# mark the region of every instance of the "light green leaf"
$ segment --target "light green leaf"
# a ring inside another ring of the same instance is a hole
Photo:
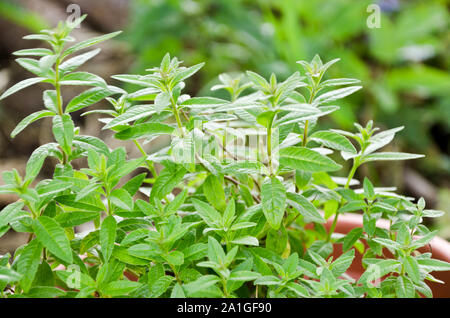
[[[319,223],[324,223],[326,222],[322,215],[318,211],[314,205],[304,197],[301,195],[296,193],[288,192],[287,195],[288,203],[292,205],[295,209],[309,221]]]
[[[34,48],[32,49],[25,49],[14,52],[13,51],[13,55],[20,56],[41,56],[52,55],[53,53],[51,50],[43,48]]]
[[[54,116],[55,114],[54,112],[46,110],[42,110],[31,114],[23,119],[16,127],[11,133],[11,137],[13,138],[18,134],[30,124],[40,119],[45,117]]]
[[[325,93],[314,99],[314,103],[318,103],[321,104],[336,100],[341,99],[351,94],[352,94],[362,88],[362,86],[349,86],[351,87],[347,87],[330,91],[330,92]]]
[[[166,134],[170,135],[174,132],[175,128],[169,125],[155,122],[156,123],[146,123],[134,125],[119,132],[115,134],[115,138],[122,140],[136,139],[144,137],[156,136]]]
[[[170,97],[169,93],[165,92],[160,92],[156,97],[154,101],[154,105],[155,109],[158,114],[171,104],[171,100],[170,102]]]
[[[246,245],[255,246],[259,246],[259,242],[257,238],[250,236],[244,236],[232,240],[231,243],[237,244],[240,245]]]
[[[53,125],[52,129],[54,136],[58,143],[64,150],[66,154],[70,154],[74,136],[74,124],[69,114],[63,114],[62,116],[58,115],[53,117]]]
[[[62,227],[71,227],[78,226],[85,223],[95,219],[101,215],[97,212],[73,211],[75,212],[68,212],[62,213],[56,216],[55,219]]]
[[[115,32],[91,38],[80,42],[70,47],[63,52],[62,57],[65,57],[75,52],[86,48],[114,37],[121,33],[123,31],[118,31],[116,32]]]
[[[15,93],[20,90],[33,85],[40,82],[42,82],[47,79],[42,77],[38,77],[36,78],[32,78],[24,80],[14,85],[8,89],[0,96],[0,100],[1,100]]]
[[[119,188],[118,189],[114,189],[111,193],[110,198],[111,202],[116,206],[125,210],[130,211],[133,209],[133,200],[131,196],[126,190]]]
[[[378,153],[375,153],[367,155],[362,157],[362,162],[378,161],[383,160],[404,160],[415,159],[420,158],[425,156],[423,155],[406,153],[396,152],[382,152]]]
[[[261,275],[258,273],[253,272],[244,270],[237,270],[239,271],[235,271],[231,272],[229,279],[231,281],[251,281],[256,279],[260,277]]]
[[[351,248],[361,236],[363,232],[363,228],[353,228],[345,237],[343,243],[343,250],[344,252]]]
[[[154,105],[138,105],[133,107],[132,107],[126,111],[126,112],[110,121],[101,129],[106,129],[115,127],[117,126],[126,124],[132,121],[133,121],[146,117],[150,116],[156,112],[153,106]]]
[[[402,261],[406,272],[413,282],[418,283],[421,281],[421,277],[420,272],[419,265],[416,259],[409,255],[405,257],[404,257]]]
[[[180,166],[179,166],[174,169],[165,168],[161,172],[155,181],[152,188],[150,195],[150,200],[157,199],[161,199],[169,193],[181,182],[183,178],[186,173],[186,169]]]
[[[213,205],[216,210],[223,212],[225,209],[227,204],[226,202],[223,182],[220,178],[214,175],[210,174],[205,180],[202,186],[203,192],[207,199],[209,203]]]
[[[334,171],[339,170],[342,166],[334,162],[333,160],[310,149],[302,147],[288,147],[280,150],[280,164],[288,167],[293,169],[313,172],[328,171]]]
[[[111,95],[115,93],[115,91],[111,89],[102,87],[94,87],[85,91],[72,99],[66,107],[65,112],[68,113],[76,111],[89,106],[100,101],[106,97]]]
[[[17,270],[22,276],[20,283],[21,287],[27,294],[31,287],[39,266],[43,247],[38,240],[32,240],[21,252],[17,261]]]
[[[54,255],[67,263],[71,264],[73,262],[72,251],[69,239],[68,239],[64,230],[56,221],[48,217],[44,216],[39,216],[33,223],[33,229],[35,233],[37,238],[41,243],[45,247]]]
[[[443,261],[435,259],[417,259],[419,266],[429,272],[436,271],[450,271],[450,263],[448,262]]]
[[[356,154],[356,150],[352,143],[345,137],[335,132],[327,131],[319,131],[312,134],[309,138],[309,140],[312,140],[324,145],[325,146],[334,149],[347,152],[352,154]]]
[[[279,228],[283,218],[285,210],[286,195],[286,191],[283,185],[280,180],[275,177],[267,177],[263,182],[261,191],[262,205],[263,212],[268,222],[272,228],[277,229]]]
[[[136,282],[125,280],[117,280],[119,281],[114,281],[107,284],[103,287],[102,286],[101,292],[104,294],[112,297],[124,295],[127,295],[141,286],[142,284],[138,282]]]
[[[112,254],[116,237],[116,233],[117,225],[116,221],[114,217],[110,215],[103,220],[100,231],[100,243],[101,249],[105,263],[107,263]]]
[[[200,216],[209,226],[213,226],[217,224],[221,219],[222,218],[220,214],[212,207],[208,204],[202,201],[196,199],[192,199],[192,201],[197,212]]]
[[[0,211],[0,228],[5,226],[16,219],[21,214],[24,203],[19,201],[18,201],[8,205]]]
[[[69,59],[61,64],[58,68],[63,72],[71,72],[99,53],[101,49],[96,49],[79,55]]]
[[[397,297],[402,298],[413,298],[415,295],[415,288],[413,283],[408,277],[404,276],[399,276],[396,281],[395,288],[396,293]]]

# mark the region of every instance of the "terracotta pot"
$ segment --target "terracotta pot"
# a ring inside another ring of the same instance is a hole
[[[430,243],[429,245],[419,249],[420,252],[431,252],[433,258],[448,262],[450,262],[450,243],[439,237],[435,237]],[[346,234],[353,229],[359,227],[359,228],[363,227],[363,217],[359,214],[348,213],[339,215],[335,233]],[[444,298],[450,298],[450,271],[443,271],[430,273],[436,278],[445,282],[445,284],[440,284],[432,282],[427,282],[433,293],[433,297]],[[346,273],[354,279],[358,279],[364,271],[361,263],[362,259],[362,255],[356,251],[356,255],[354,261]],[[335,244],[333,253],[334,259],[342,254],[342,244]],[[381,219],[377,221],[377,227],[382,228],[389,228],[389,221]],[[334,218],[332,217],[327,220],[325,226],[328,230],[330,228]]]

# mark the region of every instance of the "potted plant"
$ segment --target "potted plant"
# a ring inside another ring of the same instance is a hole
[[[71,32],[85,17],[72,24],[60,23],[57,28],[25,37],[45,41],[49,47],[17,51],[17,62],[36,76],[16,84],[4,92],[0,100],[33,84],[46,83],[51,88],[43,92],[44,109],[30,115],[20,122],[11,135],[15,136],[30,124],[44,117],[53,118],[52,131],[55,141],[41,146],[31,154],[23,176],[15,170],[4,172],[0,193],[15,193],[19,199],[0,211],[0,234],[10,230],[29,233],[28,243],[17,249],[11,263],[9,254],[0,259],[0,290],[3,297],[347,297],[433,297],[427,281],[438,281],[431,273],[450,270],[450,264],[421,249],[429,245],[435,235],[422,224],[423,218],[440,216],[442,212],[426,209],[424,199],[416,200],[394,193],[395,189],[375,187],[366,177],[361,184],[355,177],[358,168],[373,161],[415,159],[423,156],[407,153],[379,152],[402,128],[378,132],[371,121],[351,132],[336,129],[318,130],[316,125],[320,118],[338,110],[339,100],[359,90],[358,80],[345,78],[325,79],[325,71],[339,59],[323,64],[317,55],[311,62],[299,61],[301,69],[282,82],[273,75],[268,80],[250,70],[244,78],[222,74],[213,90],[227,90],[230,98],[192,97],[183,93],[185,82],[201,68],[203,64],[187,67],[167,53],[159,67],[150,68],[147,75],[114,75],[115,80],[140,86],[131,93],[108,83],[96,75],[76,69],[100,52],[99,48],[80,52],[115,36],[118,32],[72,44]],[[81,115],[102,114],[101,123],[119,139],[132,143],[143,155],[139,158],[128,158],[124,148],[112,149],[97,137],[83,135],[71,115],[104,99],[111,104],[110,109],[91,109]],[[159,151],[148,153],[142,142],[152,140],[161,135],[170,135],[170,143]],[[37,178],[47,156],[57,159],[52,178],[41,180]],[[86,90],[69,101],[63,99],[63,88],[68,85],[87,86]],[[341,231],[347,212],[360,213],[362,222]],[[94,231],[77,233],[76,226],[93,221]],[[84,160],[85,168],[75,169],[71,163],[76,159]],[[359,262],[361,269],[359,275],[352,275],[351,266]],[[379,225],[383,218],[388,226]],[[146,172],[137,174],[142,167]]]

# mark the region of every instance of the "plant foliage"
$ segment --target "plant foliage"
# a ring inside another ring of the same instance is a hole
[[[416,159],[422,155],[380,151],[401,128],[378,132],[371,121],[364,126],[356,124],[354,131],[314,129],[320,118],[338,110],[341,99],[361,89],[358,79],[323,79],[325,73],[338,59],[325,63],[317,56],[310,62],[300,61],[298,70],[282,82],[274,74],[268,79],[249,71],[237,78],[223,73],[214,89],[225,89],[230,99],[190,96],[184,93],[185,82],[202,67],[203,63],[188,67],[176,58],[166,55],[159,66],[148,69],[145,75],[114,75],[115,80],[138,85],[140,89],[130,92],[108,84],[95,74],[77,71],[78,67],[100,52],[91,46],[119,34],[112,33],[69,46],[74,40],[69,32],[85,18],[81,17],[75,24],[60,23],[56,29],[24,37],[46,41],[50,48],[19,51],[19,57],[17,62],[36,76],[14,85],[3,93],[1,99],[33,84],[46,83],[53,87],[43,92],[44,109],[27,117],[11,132],[14,137],[33,122],[45,117],[52,117],[54,141],[39,147],[30,156],[24,177],[15,170],[3,173],[2,194],[15,194],[20,198],[0,211],[0,236],[10,229],[30,234],[28,243],[17,249],[11,263],[7,254],[0,259],[0,290],[4,297],[350,297],[432,297],[427,281],[436,281],[430,272],[450,270],[450,264],[431,258],[431,253],[419,253],[418,249],[428,244],[435,234],[422,224],[423,218],[440,216],[442,212],[426,209],[425,202],[396,194],[392,188],[377,188],[367,178],[361,183],[353,177],[360,166],[372,161]],[[109,111],[92,109],[83,114],[101,113],[105,129],[111,130],[116,138],[133,143],[143,153],[140,158],[128,158],[124,148],[112,149],[97,137],[81,135],[70,114],[105,99],[111,103]],[[345,234],[334,233],[339,215],[348,212],[362,212],[364,225]],[[157,152],[148,154],[142,144],[162,135],[170,135],[170,144]],[[346,274],[357,253],[363,254],[364,273],[357,281]],[[39,180],[38,176],[47,156],[57,160],[52,179]],[[64,103],[61,89],[65,85],[87,86],[86,91]],[[86,167],[78,170],[71,165],[74,159],[85,158]],[[93,231],[79,233],[76,226],[93,222]],[[377,219],[389,219],[389,228],[377,227]],[[339,244],[343,249],[342,255],[332,254]],[[263,136],[252,143],[254,136]],[[143,167],[147,172],[138,174]]]

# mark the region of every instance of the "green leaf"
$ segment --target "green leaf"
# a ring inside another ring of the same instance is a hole
[[[116,221],[114,217],[110,215],[103,220],[100,231],[100,237],[99,235],[101,249],[103,256],[105,264],[108,262],[112,254],[116,237],[116,233],[117,225]]]
[[[101,87],[106,89],[107,85],[103,78],[97,75],[86,72],[75,72],[73,73],[69,73],[62,77],[60,81],[60,85],[71,85],[82,86],[80,85],[96,86]]]
[[[231,281],[251,281],[256,279],[260,277],[261,275],[257,273],[249,271],[243,270],[237,270],[239,271],[235,271],[231,272],[229,279]]]
[[[406,272],[413,282],[418,283],[420,283],[421,279],[420,271],[418,261],[413,257],[409,255],[405,257],[404,257],[402,261]]]
[[[39,266],[43,247],[38,240],[32,240],[21,252],[17,261],[17,270],[22,276],[20,283],[21,287],[26,294],[30,290]]]
[[[126,190],[131,196],[135,195],[141,186],[145,179],[147,175],[147,173],[142,173],[138,175],[129,180],[126,184],[122,186],[122,189]]]
[[[96,55],[100,52],[100,49],[96,49],[79,55],[69,59],[61,64],[59,67],[60,70],[65,73],[74,71],[77,68]]]
[[[191,67],[182,69],[177,72],[173,80],[176,83],[182,81],[187,78],[192,76],[195,73],[201,68],[203,67],[205,63],[202,62]]]
[[[156,97],[154,101],[154,105],[155,109],[158,114],[162,112],[165,108],[169,106],[171,102],[170,97],[171,97],[169,93],[165,92],[160,92]]]
[[[173,288],[171,293],[170,298],[186,298],[186,296],[180,284],[177,283]]]
[[[174,132],[175,128],[169,125],[161,123],[145,123],[141,124],[137,124],[125,129],[115,134],[115,138],[122,140],[136,139],[144,137],[156,136],[166,134],[170,135]]]
[[[209,202],[209,203],[213,205],[216,210],[223,212],[225,209],[227,204],[226,202],[224,189],[223,180],[218,177],[214,175],[210,174],[205,180],[202,186],[203,192]]]
[[[107,129],[126,124],[132,121],[133,121],[150,116],[156,112],[153,106],[151,105],[138,105],[130,108],[124,113],[121,115],[115,118],[106,124],[102,129]]]
[[[76,135],[74,138],[73,142],[74,146],[75,146],[79,147],[85,150],[91,149],[100,154],[102,154],[108,157],[110,152],[108,146],[100,139],[94,136]]]
[[[44,216],[39,216],[33,223],[33,229],[35,233],[37,238],[41,243],[45,247],[54,255],[67,263],[71,264],[73,262],[72,251],[69,239],[68,239],[64,230],[56,221],[48,217]]]
[[[365,178],[364,179],[363,185],[364,191],[364,193],[367,198],[372,199],[375,197],[375,191],[373,185],[367,177]]]
[[[280,164],[288,167],[293,169],[313,172],[328,171],[334,171],[339,170],[342,166],[334,162],[333,160],[310,149],[302,147],[287,147],[280,150]]]
[[[286,286],[288,289],[296,293],[299,297],[307,298],[311,297],[310,296],[307,289],[304,287],[300,285],[293,282],[289,282]]]
[[[171,251],[171,252],[165,255],[164,257],[167,261],[169,263],[173,265],[178,266],[182,265],[184,262],[184,255],[182,252],[178,251]]]
[[[22,276],[20,274],[13,270],[5,266],[0,266],[0,282],[8,284],[11,283],[16,282],[20,280]]]
[[[259,242],[257,238],[250,236],[245,236],[237,238],[235,238],[230,242],[238,245],[246,245],[255,246],[259,246]]]
[[[219,222],[222,218],[221,214],[219,213],[212,207],[208,204],[202,201],[196,199],[192,199],[192,202],[195,208],[195,209],[200,216],[205,222],[207,224],[210,226],[214,226],[219,223]]]
[[[131,196],[125,189],[120,188],[116,189],[115,189],[111,192],[110,199],[112,203],[113,204],[118,207],[125,210],[130,211],[133,209],[133,200]]]
[[[333,262],[330,269],[335,277],[338,277],[345,273],[352,263],[354,258],[355,258],[355,250],[353,249],[343,254]]]
[[[362,159],[362,163],[367,162],[385,160],[404,160],[415,159],[420,158],[425,156],[423,155],[406,153],[396,152],[381,152],[379,153],[375,153],[363,156]]]
[[[53,53],[51,50],[43,48],[33,48],[31,49],[25,49],[14,52],[13,51],[13,55],[20,56],[41,56],[52,55]]]
[[[216,275],[203,275],[198,279],[183,286],[184,291],[189,294],[188,295],[190,298],[195,296],[199,297],[203,296],[208,295],[210,290],[216,283],[220,281]],[[211,291],[214,297],[220,297],[220,291],[216,292],[217,288]]]
[[[268,89],[270,88],[269,84],[265,78],[264,78],[260,75],[256,73],[251,71],[247,71],[246,73],[251,82],[252,82],[258,87],[264,89]]]
[[[31,114],[23,119],[15,128],[11,133],[11,138],[13,138],[29,125],[34,122],[40,119],[45,117],[54,116],[55,114],[54,112],[46,110],[42,110]]]
[[[364,285],[368,283],[376,280],[384,276],[389,273],[397,273],[401,270],[401,265],[400,261],[391,259],[382,260],[374,264],[370,264],[365,271],[358,281],[358,283],[364,284]]]
[[[304,197],[301,195],[296,193],[288,192],[287,195],[288,203],[291,205],[302,215],[309,221],[319,223],[324,223],[326,222],[322,215],[318,211],[314,205]]]
[[[78,226],[93,220],[99,217],[99,212],[98,212],[73,211],[75,212],[68,212],[62,213],[56,216],[55,219],[62,227],[71,227]]]
[[[138,282],[136,282],[125,280],[117,280],[119,281],[114,281],[107,284],[100,290],[104,294],[112,297],[124,295],[127,295],[141,286],[142,284]]]
[[[272,228],[267,232],[266,241],[266,248],[280,255],[284,254],[283,253],[286,249],[288,242],[288,234],[284,226],[283,225],[276,229]]]
[[[211,236],[209,236],[208,239],[208,256],[209,260],[216,263],[220,265],[225,263],[226,256],[224,251],[222,247],[218,241]]]
[[[286,191],[282,182],[275,177],[267,177],[263,182],[261,191],[262,205],[263,212],[268,222],[272,228],[277,229],[279,228],[283,218],[285,210],[286,195]]]
[[[404,276],[398,276],[395,285],[395,289],[397,297],[402,298],[413,298],[415,295],[415,288],[413,283],[408,277]]]
[[[363,228],[353,228],[345,237],[343,243],[343,250],[344,252],[351,248],[361,236],[363,233]]]
[[[206,109],[213,108],[217,106],[229,103],[228,101],[222,99],[210,97],[193,97],[181,103],[181,106],[189,108],[198,109]]]
[[[351,87],[347,87],[330,91],[330,92],[325,93],[314,99],[314,102],[317,103],[323,104],[324,103],[328,103],[328,102],[343,98],[351,94],[352,94],[362,88],[362,86],[349,86]]]
[[[123,31],[119,31],[111,33],[95,37],[82,41],[70,47],[63,52],[62,57],[65,57],[75,52],[86,48],[114,37],[121,33]]]
[[[419,266],[429,272],[436,271],[450,271],[450,263],[448,262],[443,261],[435,259],[417,259]]]
[[[334,149],[347,152],[352,154],[356,154],[356,150],[352,143],[345,137],[335,132],[327,131],[319,131],[312,134],[309,139],[324,145],[325,146]]]
[[[47,90],[43,92],[43,99],[45,107],[49,110],[55,113],[58,113],[58,106],[57,95],[56,90]]]
[[[153,283],[150,289],[151,297],[154,298],[160,297],[161,295],[165,293],[170,286],[172,282],[174,279],[174,277],[168,276],[162,276],[157,280]]]
[[[8,89],[0,96],[0,100],[1,100],[15,93],[20,90],[38,83],[42,82],[47,79],[42,77],[38,77],[36,78],[32,78],[24,80],[14,85]]]
[[[15,220],[16,218],[22,214],[22,209],[25,203],[18,201],[8,205],[0,211],[0,227],[3,227],[7,225],[11,222]]]
[[[70,154],[74,136],[74,124],[69,114],[65,114],[61,116],[57,114],[53,119],[53,128],[52,128],[54,136],[58,143],[64,150],[66,154]]]
[[[152,188],[150,195],[150,201],[157,199],[161,199],[168,194],[181,182],[183,178],[186,173],[186,168],[179,166],[174,169],[165,168],[161,172],[155,181]]]
[[[29,298],[56,298],[61,297],[66,295],[66,292],[60,289],[61,288],[46,286],[37,286],[32,288],[27,292],[25,296]]]
[[[254,284],[257,285],[264,285],[268,286],[277,285],[281,285],[282,281],[277,277],[273,276],[269,275],[271,276],[264,276],[260,277],[254,281]]]
[[[48,69],[44,69],[44,68],[40,66],[40,62],[38,60],[27,58],[19,58],[15,60],[15,61],[24,68],[35,75],[45,77],[46,73],[47,73]],[[48,56],[53,60],[55,59],[51,58],[55,56]]]
[[[70,101],[66,107],[65,112],[68,113],[76,111],[89,106],[100,101],[106,97],[111,95],[115,93],[115,91],[109,88],[99,87],[94,87],[85,91],[75,97]]]

